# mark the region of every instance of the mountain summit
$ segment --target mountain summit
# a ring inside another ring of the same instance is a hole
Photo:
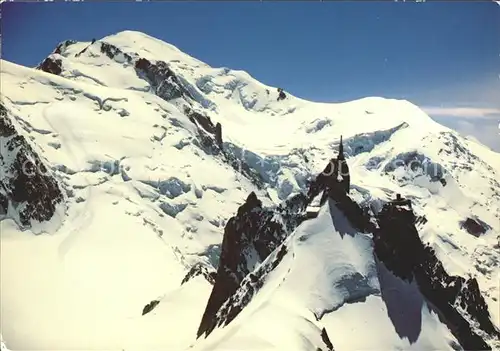
[[[246,72],[210,66],[153,37],[131,30],[98,39],[62,42],[34,69],[5,61],[1,62],[2,98],[0,109],[1,175],[0,189],[1,249],[1,337],[9,349],[203,350],[244,349],[252,350],[457,349],[494,349],[500,347],[498,286],[500,247],[500,155],[437,123],[411,102],[374,97],[334,104],[311,102],[294,96],[284,87],[271,87],[257,81]]]

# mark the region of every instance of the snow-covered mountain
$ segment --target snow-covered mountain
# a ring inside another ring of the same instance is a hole
[[[168,44],[139,32],[126,31],[90,42],[64,41],[35,69],[1,61],[2,102],[0,112],[1,170],[0,204],[1,232],[1,334],[8,349],[85,350],[230,350],[488,349],[500,347],[499,259],[500,255],[500,155],[437,123],[410,102],[372,97],[338,104],[308,102],[276,87],[265,86],[243,71],[211,67]],[[411,209],[404,200],[393,201],[398,193],[411,202]]]

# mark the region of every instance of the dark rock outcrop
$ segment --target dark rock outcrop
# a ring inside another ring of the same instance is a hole
[[[413,268],[417,265],[418,259],[418,253],[416,248],[421,248],[422,246],[417,229],[415,227],[416,218],[411,210],[398,206],[387,204],[378,215],[378,222],[380,229],[374,237],[375,251],[378,257],[385,265],[392,272],[399,277],[407,280],[412,281],[413,277]]]
[[[224,150],[222,138],[222,127],[220,123],[214,125],[209,116],[207,116],[195,111],[189,107],[185,106],[184,111],[185,115],[197,126],[199,140],[200,140],[202,149],[208,154],[213,155],[218,155],[235,170],[246,177],[259,188],[264,187],[264,181],[261,175],[256,171],[250,167],[229,150]]]
[[[62,60],[49,56],[41,63],[36,68],[45,72],[57,75],[60,75],[62,72]]]
[[[194,99],[187,89],[185,89],[178,78],[172,70],[168,67],[167,63],[160,61],[151,62],[144,58],[139,58],[135,63],[135,67],[138,75],[145,78],[150,84],[157,96],[167,101],[174,99],[183,97],[185,98]]]
[[[66,40],[60,43],[59,43],[55,50],[52,52],[55,54],[64,54],[65,51],[67,47],[76,43],[76,41],[72,40]]]
[[[282,88],[277,88],[278,94],[277,102],[278,101],[283,100],[287,97]]]
[[[4,217],[9,216],[19,221],[19,225],[26,228],[30,226],[32,220],[43,222],[51,219],[55,212],[57,204],[63,201],[63,197],[61,191],[56,181],[43,163],[40,158],[23,136],[19,135],[8,117],[6,108],[0,104],[0,141],[2,145],[2,152],[0,156],[0,165],[3,176],[0,182],[0,206]],[[9,208],[13,211],[11,216],[8,212]]]
[[[132,57],[128,54],[123,52],[122,50],[115,46],[111,44],[104,42],[100,42],[101,45],[99,50],[111,59],[115,59],[117,55],[123,55],[123,56],[128,63],[132,63]]]
[[[326,346],[328,351],[334,351],[334,349],[333,345],[330,340],[327,332],[325,328],[323,328],[321,334],[322,339]]]
[[[197,276],[202,275],[211,285],[215,284],[217,273],[212,267],[198,263],[192,267],[183,279],[181,283],[181,285],[186,283]]]
[[[303,195],[299,195],[274,209],[263,208],[261,202],[252,191],[243,205],[238,208],[237,215],[229,220],[225,228],[216,280],[204,314],[198,330],[197,336],[208,335],[216,326],[229,323],[247,305],[254,293],[247,293],[246,298],[238,303],[234,303],[230,298],[236,299],[234,295],[247,276],[248,284],[253,284],[253,292],[259,289],[259,277],[250,275],[258,263],[264,261],[306,217],[305,210],[307,206],[307,198]],[[286,251],[286,247],[283,247],[284,251],[276,264],[280,261]]]
[[[144,315],[152,311],[152,310],[161,302],[157,300],[153,300],[143,308],[142,315]]]
[[[360,232],[368,233],[372,233],[375,229],[375,224],[371,221],[371,217],[367,211],[367,209],[364,209],[360,206],[345,193],[343,188],[334,187],[329,189],[328,190],[328,194],[331,199],[335,201],[336,206],[341,210],[351,223],[352,227],[356,229]]]
[[[420,225],[421,226],[425,225],[428,221],[426,217],[424,216],[420,216],[418,217],[417,217],[415,221],[415,225],[418,226]]]
[[[481,223],[478,221],[472,218],[467,218],[465,221],[461,222],[461,227],[467,230],[468,233],[478,237],[482,234],[484,234],[489,228],[490,227],[485,224]]]
[[[269,273],[273,271],[281,262],[287,253],[288,251],[286,246],[282,245],[277,252],[275,257],[270,263],[261,266],[243,279],[238,288],[223,304],[218,311],[214,319],[214,322],[206,333],[207,335],[216,327],[226,326],[235,319],[238,314],[248,305],[257,292],[261,289],[265,282]]]
[[[8,210],[9,200],[5,194],[4,195],[4,191],[2,192],[0,192],[0,218],[2,218],[7,215]]]
[[[51,55],[46,58],[43,62],[39,64],[36,68],[52,74],[60,75],[63,70],[62,64],[62,60],[56,56],[60,55],[63,56],[67,56],[66,51],[67,47],[76,43],[76,41],[72,40],[66,40],[57,45]],[[117,47],[111,44],[104,42],[100,42],[100,51],[104,54],[111,59],[121,62],[124,60],[129,63],[133,62],[133,57],[123,51]],[[90,45],[94,44],[96,41],[94,38],[91,43],[79,52],[74,55],[78,57],[86,51]],[[124,59],[117,59],[117,55],[122,55]]]
[[[80,56],[87,51],[90,46],[95,43],[95,39],[93,39],[91,43],[92,44],[90,44],[85,47],[79,52],[75,54],[75,57],[79,57]]]
[[[216,128],[216,127],[211,120],[209,116],[204,115],[189,108],[190,107],[185,107],[184,112],[191,122],[195,124],[199,128],[201,127],[205,132],[209,134],[215,138]]]
[[[219,143],[217,133],[217,127],[213,123],[210,118],[210,117],[193,110],[189,107],[185,106],[184,109],[184,113],[189,119],[192,123],[196,125],[198,132],[198,136],[201,143],[203,150],[209,154],[216,155],[223,153],[222,144],[223,142]],[[220,130],[220,138],[222,133],[220,124],[218,123]]]
[[[500,334],[491,321],[486,302],[482,296],[476,278],[466,279],[462,277],[449,275],[431,247],[423,244],[415,227],[417,219],[410,208],[394,202],[385,205],[378,215],[379,229],[374,232],[375,253],[380,261],[397,276],[408,281],[416,280],[422,293],[440,312],[444,320],[463,348],[467,350],[487,350],[491,349],[482,336],[477,333],[476,328],[494,338],[498,338]]]
[[[217,123],[215,127],[215,139],[217,143],[222,150],[223,147],[222,131],[222,127],[220,123]]]

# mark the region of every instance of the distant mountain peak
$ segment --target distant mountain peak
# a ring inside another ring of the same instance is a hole
[[[198,350],[231,349],[341,350],[364,349],[498,349],[498,297],[500,210],[500,155],[436,123],[416,105],[404,100],[370,97],[343,103],[318,103],[295,97],[286,86],[270,87],[243,71],[212,67],[165,42],[136,31],[125,31],[84,42],[65,40],[34,70],[2,60],[2,103],[0,107],[1,175],[0,180],[2,335],[10,349],[185,349]]]

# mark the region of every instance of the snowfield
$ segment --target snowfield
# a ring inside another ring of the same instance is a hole
[[[321,330],[325,327],[335,349],[356,350],[381,349],[387,350],[402,349],[449,349],[458,345],[454,338],[420,294],[415,286],[404,283],[389,272],[379,263],[375,261],[371,241],[365,234],[357,232],[348,222],[333,202],[322,207],[317,218],[301,225],[292,235],[286,244],[287,252],[276,270],[267,276],[264,287],[236,319],[225,328],[218,330],[193,348],[197,350],[279,350],[283,349],[306,350],[327,349],[320,336]],[[275,257],[271,257],[263,265],[269,264]]]
[[[412,201],[414,213],[427,219],[418,228],[422,241],[431,245],[449,273],[477,279],[496,328],[500,328],[500,154],[437,123],[411,102],[373,97],[337,104],[313,103],[287,94],[279,101],[276,87],[265,86],[243,71],[212,67],[163,42],[140,32],[124,31],[93,42],[68,44],[50,56],[61,63],[60,76],[1,60],[2,103],[17,132],[31,144],[60,186],[65,199],[52,220],[21,229],[11,206],[7,214],[0,214],[1,265],[1,322],[2,350],[80,350],[329,350],[321,331],[325,330],[335,350],[460,349],[460,345],[416,287],[395,277],[374,256],[370,235],[356,232],[332,202],[321,206],[318,217],[304,222],[255,270],[263,269],[279,256],[280,263],[267,274],[264,285],[232,323],[197,341],[196,332],[213,286],[201,274],[181,284],[188,271],[197,264],[216,270],[225,225],[252,191],[268,206],[274,206],[300,192],[307,192],[308,181],[320,173],[337,151],[341,134],[351,177],[351,197],[376,212],[398,192]],[[167,101],[144,75],[140,73],[128,58],[165,62],[177,78],[183,94]],[[207,152],[188,107],[222,126],[222,146],[236,161],[236,166],[219,154]],[[471,235],[463,224],[468,218],[485,225],[482,235]],[[2,133],[2,182],[6,175],[7,154]],[[159,302],[148,314],[142,315],[144,306],[155,300]],[[252,179],[243,169],[245,165],[261,179]],[[279,248],[286,248],[286,254],[281,258]]]

